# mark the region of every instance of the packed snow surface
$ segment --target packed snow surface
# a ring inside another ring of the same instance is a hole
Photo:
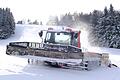
[[[14,35],[8,39],[4,40],[0,40],[0,80],[120,80],[120,68],[113,68],[102,67],[89,71],[81,71],[66,69],[53,68],[45,66],[41,65],[43,64],[35,65],[37,64],[31,65],[33,64],[27,64],[27,60],[26,58],[22,58],[13,56],[6,55],[5,53],[6,49],[6,45],[10,42],[19,41],[24,41],[37,42],[41,42],[41,40],[38,34],[38,32],[42,29],[46,29],[49,27],[47,26],[26,25],[16,25],[16,28],[15,35]],[[109,53],[110,55],[111,62],[119,66],[120,67],[120,50],[118,49],[103,48],[99,48],[87,47],[85,46],[86,47],[88,51],[94,52],[105,53]],[[86,44],[82,42],[86,42],[85,40],[81,40],[83,41],[80,43]],[[85,34],[81,34],[81,36],[83,35],[87,35]],[[82,39],[85,39],[84,36]],[[56,25],[55,29],[57,27]],[[53,27],[52,25],[51,27]],[[85,45],[81,45],[83,46]]]

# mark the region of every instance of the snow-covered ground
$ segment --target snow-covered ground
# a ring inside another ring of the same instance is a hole
[[[53,68],[41,65],[42,64],[38,65],[34,64],[35,65],[27,64],[27,59],[17,57],[13,56],[10,56],[5,54],[6,46],[9,42],[18,41],[25,41],[40,42],[41,40],[38,34],[38,32],[42,29],[46,29],[47,27],[48,26],[44,26],[28,25],[16,25],[16,28],[15,35],[14,35],[8,39],[4,40],[0,40],[0,80],[120,80],[120,68],[98,68],[91,71],[81,71],[66,69]],[[120,50],[118,49],[98,48],[88,47],[88,50],[92,52],[97,52],[110,53],[110,57],[111,61],[120,67]],[[84,39],[83,41],[82,43],[85,44],[83,42],[87,42]],[[81,37],[83,35],[82,33]],[[82,38],[85,39],[84,37]]]

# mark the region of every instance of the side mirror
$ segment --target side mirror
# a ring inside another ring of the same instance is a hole
[[[40,31],[39,34],[40,37],[44,36],[43,35],[43,31]]]

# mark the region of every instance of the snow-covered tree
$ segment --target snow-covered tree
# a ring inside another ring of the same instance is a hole
[[[14,18],[12,12],[11,13],[9,8],[3,9],[5,8],[1,9],[3,8],[0,8],[0,39],[5,39],[9,37],[10,37],[11,34],[14,34],[15,28],[15,23]]]
[[[39,25],[39,23],[36,19],[33,23],[33,24],[38,25]]]
[[[69,12],[67,15],[67,12],[64,16],[63,14],[63,18],[62,16],[59,22],[59,25],[66,26],[71,26],[73,23],[73,14],[72,16]]]
[[[40,21],[40,25],[43,25],[42,21]]]
[[[114,10],[113,6],[111,5],[110,4],[110,8],[108,11],[107,7],[105,7],[103,15],[97,19],[96,19],[95,23],[92,24],[95,25],[91,27],[90,32],[91,32],[90,35],[92,35],[88,37],[92,38],[89,40],[93,40],[91,42],[92,45],[96,45],[104,47],[119,48],[120,48],[120,34],[119,36],[120,32],[120,12]],[[94,19],[93,20],[94,22]]]
[[[58,16],[50,16],[48,21],[46,25],[49,25],[56,26],[60,23],[59,22]]]

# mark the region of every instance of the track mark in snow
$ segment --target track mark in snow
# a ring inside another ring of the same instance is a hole
[[[14,71],[9,69],[3,69],[9,72],[16,73],[18,73]]]
[[[13,65],[14,66],[19,67],[23,67],[25,66],[14,64]]]

